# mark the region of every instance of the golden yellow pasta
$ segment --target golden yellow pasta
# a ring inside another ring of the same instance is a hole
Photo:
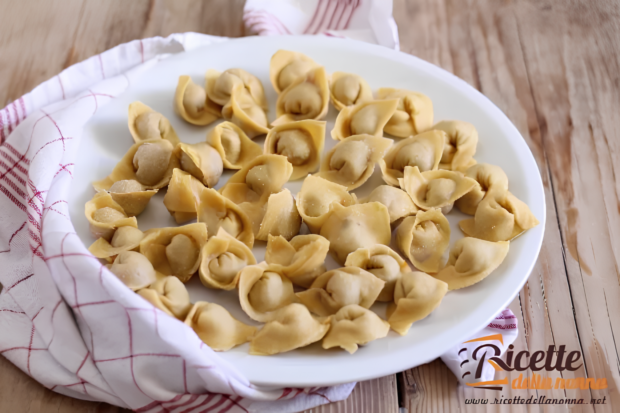
[[[404,177],[404,171],[407,166],[413,167],[417,166],[421,172],[437,170],[442,156],[444,141],[447,137],[443,131],[431,130],[402,140],[393,145],[385,155],[379,162],[382,172],[384,181],[388,184],[394,186],[399,186],[398,180]]]
[[[229,178],[225,185],[218,191],[237,204],[244,202],[254,202],[260,200],[264,204],[271,194],[280,192],[283,186],[289,179],[293,171],[293,167],[285,156],[277,155],[261,155],[250,162]]]
[[[205,185],[210,188],[214,187],[218,183],[219,179],[223,172],[223,162],[221,157],[217,150],[205,142],[194,144],[188,144],[182,143],[178,144],[174,150],[174,155],[178,160],[181,169],[189,173],[200,181]]]
[[[138,252],[132,251],[122,251],[116,258],[113,263],[107,265],[108,269],[120,279],[126,286],[135,291],[145,287],[156,281],[156,273],[153,266],[146,257]]]
[[[192,306],[188,292],[184,284],[176,276],[166,276],[159,279],[148,287],[139,290],[137,293],[154,306],[167,314],[184,321]]]
[[[255,334],[250,343],[250,354],[255,355],[271,355],[289,351],[306,346],[323,338],[330,328],[330,318],[321,319],[312,316],[306,307],[300,304],[293,303],[278,310],[271,321]]]
[[[385,132],[397,137],[406,138],[428,130],[433,125],[433,107],[432,102],[429,97],[421,93],[401,89],[387,88],[380,88],[377,93],[377,99],[399,99],[397,110],[384,128]]]
[[[412,272],[404,273],[397,283],[394,294],[394,302],[388,308],[387,314],[389,323],[392,329],[401,335],[406,335],[413,323],[426,317],[434,310],[438,307],[448,290],[448,285],[444,282],[433,277],[423,272]]]
[[[248,265],[256,265],[256,260],[250,248],[245,244],[230,235],[221,227],[215,236],[212,236],[203,247],[201,253],[201,263],[199,269],[200,281],[207,287],[216,289],[231,290],[236,287],[239,276],[239,272]]]
[[[433,129],[444,131],[446,135],[440,166],[441,169],[445,169],[463,172],[476,163],[473,157],[476,151],[478,140],[478,135],[477,131],[473,125],[467,122],[459,121],[442,121],[433,126]]]
[[[208,125],[221,117],[221,108],[208,104],[206,90],[202,87],[192,82],[190,76],[183,75],[179,77],[174,99],[174,108],[176,113],[186,121],[192,124],[202,126]]]
[[[540,223],[525,203],[521,201],[508,191],[502,193],[498,191],[488,191],[479,204],[475,212],[474,218],[463,220],[459,222],[460,229],[468,236],[478,238],[489,241],[508,241],[513,239],[527,230],[536,226]]]
[[[333,203],[337,203],[343,206],[350,206],[357,203],[356,195],[348,192],[346,186],[339,185],[315,175],[310,175],[304,181],[300,192],[297,196],[296,202],[299,213],[311,232],[318,233],[325,221],[328,217]]]
[[[140,244],[140,251],[152,264],[155,270],[165,275],[176,275],[181,281],[186,282],[197,272],[200,264],[200,252],[202,247],[206,242],[208,237],[207,228],[204,223],[195,223],[179,227],[155,228],[145,232],[145,236]]]
[[[165,139],[171,142],[175,147],[180,141],[176,133],[167,118],[160,113],[155,111],[141,102],[137,101],[129,104],[128,115],[128,126],[135,143],[146,140]]]
[[[366,81],[361,76],[351,73],[335,72],[331,74],[329,84],[331,101],[335,108],[339,111],[346,107],[357,105],[357,104],[373,100],[373,95],[372,90]]]
[[[136,216],[142,213],[148,204],[150,200],[158,191],[157,189],[145,190],[138,180],[122,180],[116,182],[110,187],[108,191],[114,201],[120,205],[128,216]]]
[[[374,171],[375,165],[383,156],[394,142],[390,139],[368,135],[355,135],[342,140],[325,155],[322,161],[318,176],[341,185],[346,186],[348,190],[352,190],[364,184],[370,177]]]
[[[237,85],[233,90],[229,101],[222,109],[222,116],[227,120],[238,126],[251,138],[268,133],[269,129],[267,116],[265,110],[259,105],[255,101],[241,85]]]
[[[223,107],[230,101],[233,91],[235,87],[240,87],[243,94],[250,98],[253,102],[264,110],[267,110],[268,106],[263,86],[260,80],[255,76],[242,69],[234,68],[220,72],[210,68],[205,75],[207,100],[212,102],[216,105]]]
[[[144,141],[134,144],[117,164],[110,175],[104,179],[93,183],[94,190],[109,190],[115,182],[126,180],[134,180],[142,184],[145,190],[152,189],[158,189],[168,185],[174,169],[180,167],[178,160],[173,154],[174,147],[168,140],[159,139]]]
[[[240,127],[233,123],[227,121],[217,125],[207,136],[206,142],[218,151],[222,159],[224,167],[228,169],[240,169],[245,165],[263,153],[261,146],[251,140]]]
[[[293,197],[289,190],[285,188],[278,193],[270,195],[264,209],[264,214],[260,222],[260,226],[254,237],[259,240],[267,241],[269,235],[281,236],[288,240],[298,234],[302,223],[301,217],[298,211]]]
[[[252,224],[246,213],[233,202],[212,189],[206,188],[200,193],[197,217],[199,223],[204,223],[210,237],[216,235],[221,227],[230,235],[252,248],[254,241],[254,236],[252,228]]]
[[[303,178],[317,170],[320,162],[320,157],[323,151],[325,139],[325,122],[312,120],[304,120],[300,121],[286,123],[273,127],[267,135],[265,142],[264,151],[265,154],[276,154],[286,156],[288,160],[293,166],[293,171],[290,179],[295,180]]]
[[[470,286],[483,280],[503,262],[509,250],[509,242],[505,241],[491,242],[469,237],[465,237],[457,241],[451,249],[447,265],[435,277],[439,280],[446,282],[450,291]]]
[[[328,108],[329,98],[329,92],[327,76],[323,67],[318,67],[308,72],[305,77],[297,79],[281,92],[276,103],[276,121],[272,122],[272,126],[292,121],[296,121],[308,119],[321,120],[326,116]]]
[[[120,205],[112,199],[111,195],[103,191],[95,194],[93,198],[85,204],[85,215],[89,223],[89,227],[91,234],[94,238],[102,238],[108,241],[112,238],[115,230],[120,227],[129,226],[137,228],[137,221],[135,217],[128,217]]]
[[[137,228],[130,226],[123,226],[116,229],[109,243],[106,239],[102,238],[97,239],[89,248],[89,250],[95,257],[105,259],[111,262],[118,254],[124,251],[130,251],[137,250],[140,242],[144,238],[144,233]]]
[[[439,209],[430,209],[432,210],[418,212],[416,216],[408,217],[404,219],[397,229],[396,236],[396,241],[399,248],[416,268],[425,272],[433,273],[437,272],[441,268],[443,255],[449,245],[451,230],[448,221]]]
[[[174,217],[177,225],[197,218],[197,205],[199,201],[200,194],[205,187],[201,182],[190,174],[177,168],[173,172],[173,174],[164,197],[163,202],[170,214]]]
[[[300,78],[304,78],[311,70],[319,66],[310,58],[301,53],[283,50],[278,50],[272,57],[270,61],[270,80],[275,90],[279,94]]]
[[[412,271],[403,258],[389,247],[381,244],[377,244],[373,246],[365,248],[361,248],[349,254],[345,263],[345,267],[358,267],[371,273],[386,283],[383,288],[376,301],[389,302],[393,300],[395,284],[400,277],[402,273]]]
[[[331,327],[327,334],[323,339],[322,346],[325,349],[336,347],[340,347],[352,354],[356,352],[359,345],[363,345],[374,340],[387,336],[390,326],[387,322],[381,319],[378,315],[371,311],[358,305],[352,304],[341,308],[336,314],[331,317]]]
[[[276,314],[278,310],[296,301],[294,290],[291,281],[283,274],[281,266],[273,266],[263,262],[259,264],[245,267],[240,271],[238,284],[240,304],[245,313],[251,318],[256,321],[265,322],[272,320]]]
[[[291,280],[293,284],[306,288],[309,288],[313,281],[320,275],[326,271],[324,263],[329,249],[329,241],[320,235],[311,234],[309,235],[298,235],[287,241],[284,237],[269,235],[265,256],[265,261],[272,266],[281,266],[281,270],[284,275]]]
[[[470,215],[474,215],[479,204],[482,200],[487,192],[497,192],[504,195],[508,190],[508,178],[502,169],[498,166],[482,163],[484,164],[475,164],[467,169],[465,176],[474,179],[478,184],[462,197],[457,200],[454,205],[462,212]]]
[[[330,249],[338,261],[343,264],[350,253],[360,248],[370,247],[378,244],[389,245],[391,237],[390,217],[387,208],[382,204],[375,202],[361,204],[345,207],[337,203],[333,203],[331,212],[321,228],[320,235],[330,241]]]
[[[353,106],[343,108],[338,115],[333,130],[332,128],[331,135],[333,139],[341,141],[348,137],[362,134],[374,136],[379,138],[383,137],[383,129],[388,121],[395,112],[398,102],[397,98],[390,100],[380,100],[363,102]]]
[[[399,188],[387,185],[380,185],[375,188],[368,197],[360,200],[360,203],[378,202],[387,207],[390,218],[390,223],[393,224],[401,218],[416,214],[418,210],[411,198],[406,192]]]
[[[411,197],[414,203],[420,208],[426,210],[433,208],[440,208],[444,214],[450,213],[455,201],[467,193],[476,185],[476,181],[457,172],[444,170],[429,171],[421,173],[418,167],[414,167],[406,166],[404,173],[404,178],[399,178],[400,185]]]
[[[385,282],[373,274],[358,267],[344,267],[323,273],[314,281],[309,289],[296,294],[300,302],[306,306],[310,311],[319,316],[328,316],[334,314],[343,307],[352,304],[356,304],[368,309],[376,300],[384,286]]]
[[[185,320],[185,324],[189,325],[196,333],[201,340],[215,351],[227,351],[234,347],[247,342],[251,340],[257,329],[256,327],[247,325],[237,320],[223,307],[217,304],[200,301],[194,304]]]

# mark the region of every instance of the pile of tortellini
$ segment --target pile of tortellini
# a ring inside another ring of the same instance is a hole
[[[525,204],[509,192],[507,176],[499,166],[475,163],[478,133],[471,123],[445,120],[434,124],[432,101],[425,95],[407,90],[382,88],[375,95],[365,80],[356,74],[338,72],[327,75],[325,68],[301,53],[280,50],[271,57],[270,80],[277,93],[276,120],[269,125],[265,92],[259,79],[243,69],[207,70],[205,87],[193,83],[189,76],[180,76],[174,99],[175,112],[190,124],[206,126],[222,117],[225,121],[211,129],[202,143],[182,143],[167,118],[138,101],[129,105],[128,124],[134,143],[107,178],[93,183],[97,193],[84,207],[95,241],[89,249],[96,257],[107,260],[109,269],[125,284],[162,311],[187,323],[213,350],[224,351],[249,341],[251,355],[269,355],[289,351],[322,340],[322,348],[340,347],[353,354],[359,346],[387,335],[390,328],[404,336],[412,324],[437,309],[447,291],[468,287],[484,279],[504,261],[510,240],[539,223]],[[206,288],[237,291],[241,308],[253,320],[265,324],[260,328],[239,322],[223,306],[207,302],[191,303],[184,284],[197,273]],[[165,206],[180,226],[140,231],[136,219],[155,194],[166,186]],[[471,217],[458,224],[466,237],[456,241],[444,263],[452,232],[445,216],[455,207]],[[367,182],[378,162],[386,185],[378,186],[363,200],[350,191]],[[330,137],[339,143],[325,154],[326,115],[330,101],[339,113]],[[265,261],[257,263],[252,251],[255,241],[266,241]],[[388,303],[386,321],[369,309],[377,301]],[[304,185],[296,196],[283,187],[289,180],[302,180]],[[224,169],[237,170],[219,190],[214,189]],[[326,271],[325,260],[330,252],[342,267]],[[252,139],[266,134],[263,148]],[[398,252],[390,248],[393,232]]]

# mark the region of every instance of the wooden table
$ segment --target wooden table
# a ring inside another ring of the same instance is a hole
[[[578,371],[561,373],[564,378],[587,376],[608,379],[608,390],[504,390],[503,397],[526,396],[606,398],[607,405],[570,406],[570,411],[604,412],[620,409],[620,360],[614,335],[620,334],[620,179],[620,89],[620,3],[607,0],[394,0],[394,15],[400,29],[401,49],[447,69],[480,90],[507,114],[527,141],[537,161],[544,182],[547,205],[547,226],[540,258],[525,287],[510,307],[518,318],[521,333],[515,344],[517,350],[544,350],[550,345],[565,345],[568,350],[582,350],[584,365]],[[108,0],[99,2],[80,0],[0,0],[0,107],[6,104],[66,67],[120,43],[139,38],[189,31],[236,37],[243,35],[242,0],[191,1],[187,0]],[[392,413],[404,406],[409,412],[508,411],[508,406],[490,405],[479,409],[465,403],[465,398],[500,397],[494,392],[460,387],[452,374],[439,360],[402,373],[358,384],[348,400],[311,410],[317,412]],[[76,400],[47,391],[0,356],[0,412],[86,412],[123,410],[109,405]],[[509,411],[569,411],[569,406],[518,405]],[[520,373],[507,374],[511,382]]]

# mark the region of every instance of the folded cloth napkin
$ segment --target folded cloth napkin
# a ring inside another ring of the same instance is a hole
[[[121,45],[72,66],[0,110],[0,276],[0,332],[0,353],[47,388],[72,397],[106,402],[140,411],[287,412],[298,411],[348,397],[356,383],[326,388],[291,389],[263,389],[255,387],[233,367],[200,341],[189,327],[163,314],[128,289],[90,254],[74,233],[66,201],[83,126],[97,110],[122,92],[146,70],[170,55],[228,39],[192,33],[134,41]],[[335,16],[339,8],[355,6],[349,23],[337,25],[328,22],[326,29],[344,29],[352,37],[364,30],[359,14],[375,12],[373,19],[366,15],[374,41],[397,48],[397,36],[392,32],[392,43],[386,42],[390,37],[381,34],[377,20],[377,8],[386,13],[388,3],[371,0],[333,2],[338,7],[324,11],[325,1],[312,1],[314,10],[304,3],[295,23],[289,24],[285,14],[278,14],[279,20],[286,22],[289,31],[314,33],[325,29],[303,30],[313,18],[327,19],[329,11]],[[292,2],[249,0],[246,15],[254,10],[279,10],[276,4]],[[252,29],[266,35],[267,27],[248,22]]]

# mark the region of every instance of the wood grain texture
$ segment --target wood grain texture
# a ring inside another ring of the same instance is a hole
[[[582,350],[585,365],[578,371],[549,374],[553,377],[606,377],[610,387],[605,390],[505,390],[501,394],[504,398],[537,396],[582,398],[605,397],[619,407],[620,363],[615,336],[620,334],[620,269],[620,115],[620,2],[605,0],[394,0],[394,15],[400,31],[401,49],[453,72],[489,97],[515,124],[531,148],[543,178],[547,207],[545,237],[539,260],[525,287],[509,307],[518,317],[521,333],[515,344],[516,350],[542,351],[550,345],[565,345],[568,350]],[[193,31],[234,37],[244,35],[241,19],[243,0],[213,0],[206,2],[186,0],[147,0],[91,2],[84,0],[0,0],[0,107],[68,66],[128,40],[185,31]],[[440,360],[397,375],[400,393],[396,392],[396,375],[358,384],[348,400],[314,409],[310,412],[396,412],[398,403],[410,412],[605,412],[613,410],[611,405],[557,406],[494,406],[476,407],[465,404],[465,398],[500,397],[494,392],[463,388]],[[123,410],[108,405],[74,400],[45,389],[0,357],[0,411],[59,411],[70,412]],[[513,380],[519,373],[500,373]]]
[[[510,307],[519,319],[522,333],[515,344],[516,350],[544,350],[550,345],[565,345],[568,350],[582,350],[585,364],[578,371],[547,374],[552,377],[606,377],[610,386],[605,390],[505,390],[500,394],[507,398],[524,395],[583,398],[589,403],[590,397],[605,398],[618,409],[618,355],[615,337],[618,333],[618,271],[620,219],[618,168],[620,158],[617,108],[619,98],[618,51],[620,47],[618,27],[620,16],[617,2],[556,1],[424,0],[413,2],[396,0],[394,16],[415,15],[413,22],[407,25],[399,24],[403,49],[453,72],[481,91],[503,110],[521,132],[534,154],[544,182],[547,205],[547,227],[540,257],[528,282]],[[399,379],[402,390],[411,395],[402,403],[410,412],[508,411],[506,406],[473,407],[464,404],[464,398],[501,397],[493,392],[462,388],[452,378],[445,379],[446,367],[438,361],[406,372]],[[612,404],[593,406],[513,406],[510,411],[611,411]],[[519,374],[513,372],[507,375],[511,381]]]

